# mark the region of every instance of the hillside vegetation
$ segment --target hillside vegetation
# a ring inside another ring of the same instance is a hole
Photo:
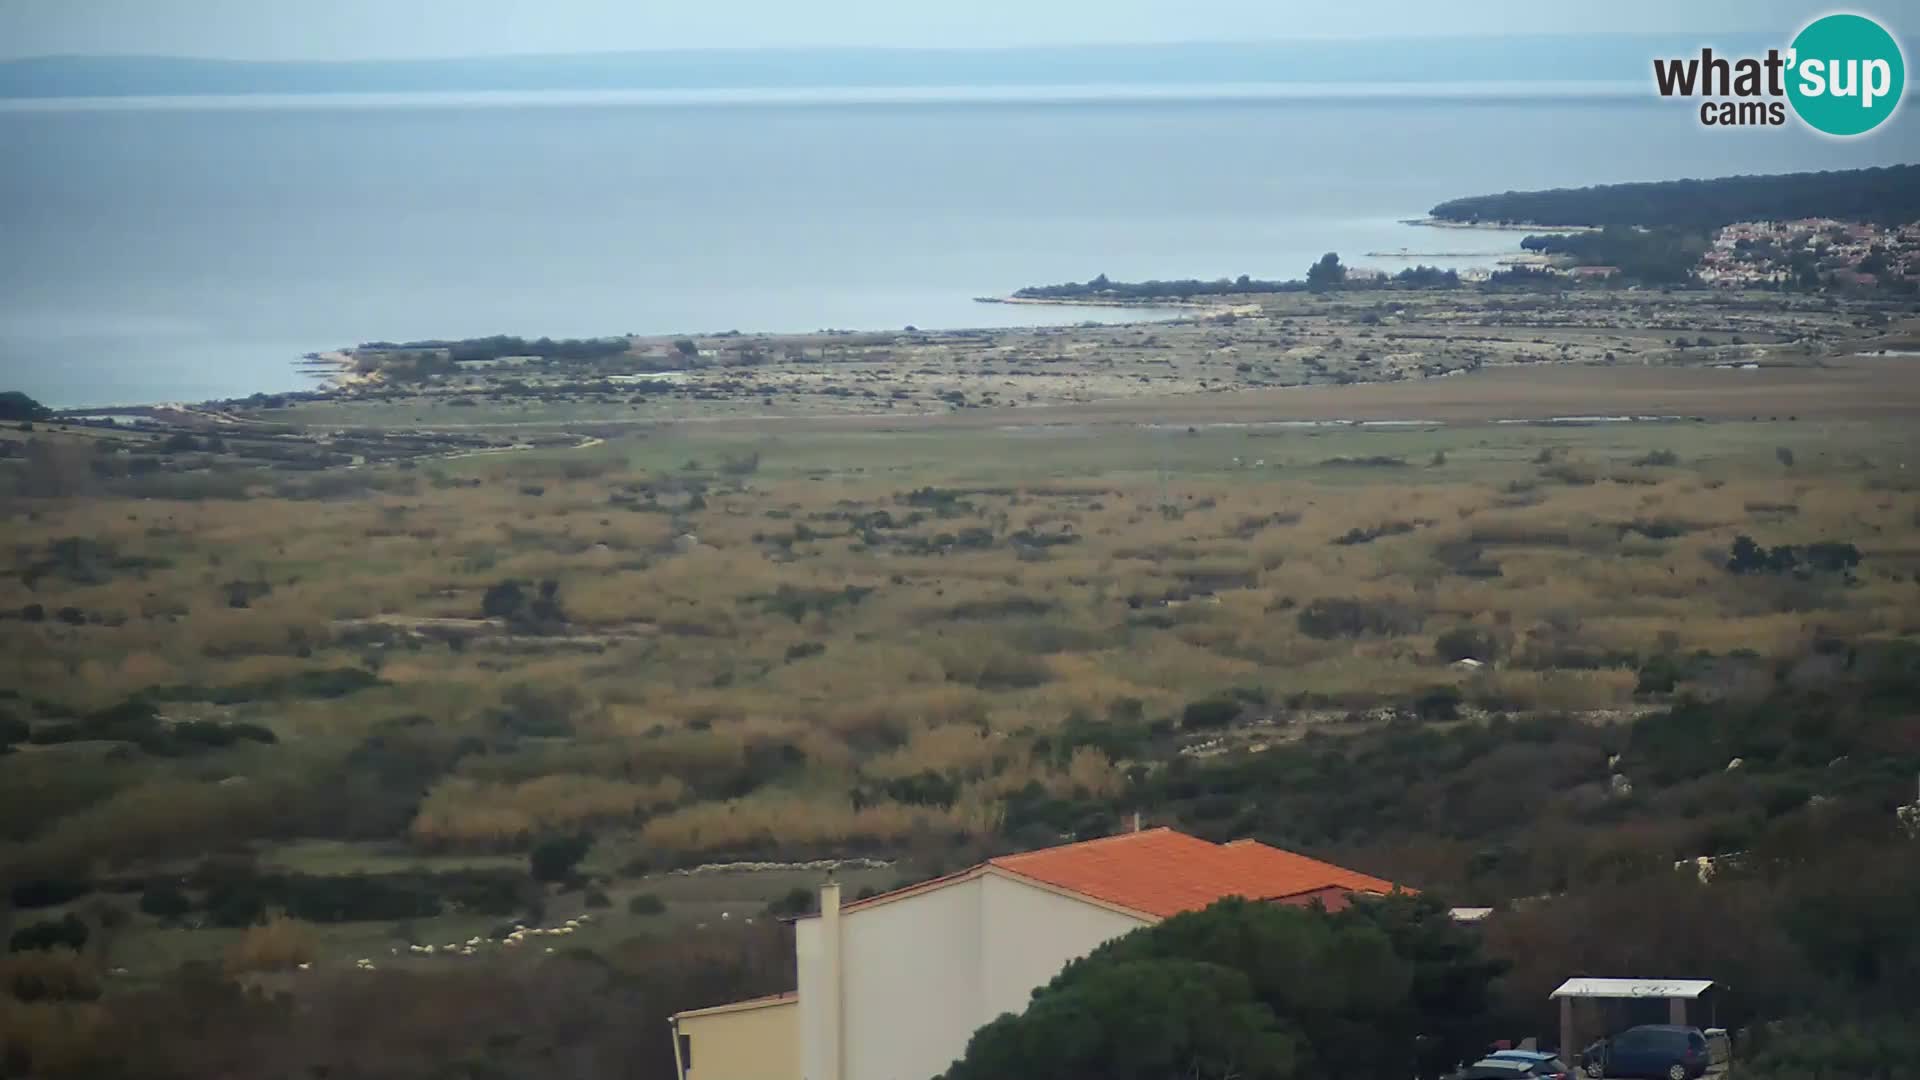
[[[1710,229],[1741,221],[1833,218],[1892,223],[1920,220],[1920,164],[1862,169],[1633,183],[1482,195],[1450,200],[1432,207],[1431,216],[1447,221],[1514,223],[1568,226],[1639,225]]]

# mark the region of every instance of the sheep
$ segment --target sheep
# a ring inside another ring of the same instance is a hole
[[[297,966],[297,970],[302,971],[307,971],[311,969],[311,962],[299,963]]]

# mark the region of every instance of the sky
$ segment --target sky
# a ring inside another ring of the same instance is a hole
[[[60,54],[137,54],[268,60],[338,60],[724,47],[889,46],[989,47],[1031,45],[1281,40],[1289,38],[1525,33],[1778,31],[1784,37],[1828,7],[1784,0],[1491,0],[1312,0],[981,0],[0,0],[0,58]],[[1892,14],[1871,4],[1849,8],[1867,14]],[[1882,8],[1900,8],[1907,0],[1879,0]]]

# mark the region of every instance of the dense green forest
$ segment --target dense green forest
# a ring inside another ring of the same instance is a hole
[[[1519,223],[1553,226],[1655,225],[1710,229],[1741,221],[1826,217],[1887,223],[1920,220],[1920,164],[1865,169],[1773,175],[1751,175],[1492,194],[1449,200],[1431,208],[1431,216],[1445,221]]]
[[[1521,247],[1546,254],[1570,256],[1577,265],[1617,267],[1625,279],[1654,284],[1671,284],[1689,281],[1712,239],[1703,231],[1664,227],[1647,229],[1610,225],[1600,231],[1565,234],[1526,235]]]

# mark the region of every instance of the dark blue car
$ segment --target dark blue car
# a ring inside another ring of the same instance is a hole
[[[1705,1074],[1712,1058],[1705,1035],[1697,1028],[1674,1025],[1642,1025],[1625,1030],[1588,1048],[1583,1055],[1583,1069],[1589,1077],[1628,1080],[1692,1080]]]

